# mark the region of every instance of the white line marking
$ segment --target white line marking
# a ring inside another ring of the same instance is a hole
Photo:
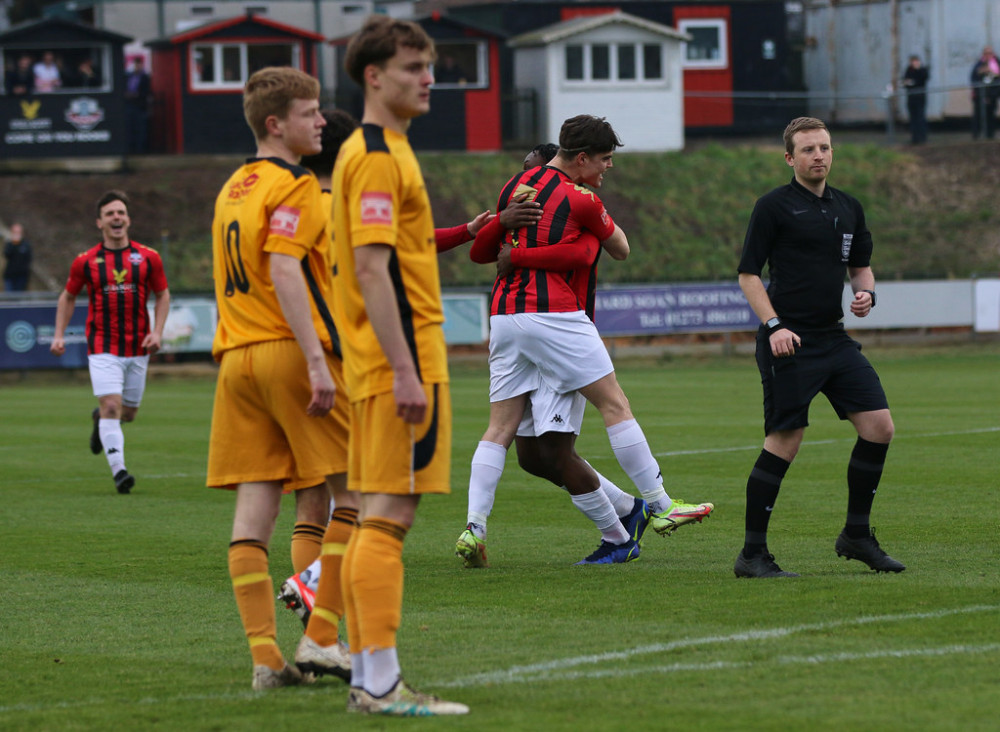
[[[551,671],[565,673],[570,669],[579,666],[621,661],[644,655],[662,653],[693,646],[752,641],[763,641],[786,637],[798,633],[814,631],[825,631],[839,627],[942,618],[952,615],[999,611],[1000,605],[981,605],[920,613],[874,616],[784,627],[746,631],[727,635],[702,637],[636,647],[631,649],[586,656],[573,657],[467,676],[453,681],[441,682],[433,686],[452,687],[462,687],[501,683],[514,683],[524,681],[526,676]]]
[[[967,655],[1000,652],[1000,643],[980,646],[948,646],[933,648],[888,650],[859,653],[818,654],[803,656],[784,656],[768,661],[755,661],[735,662],[721,661],[701,663],[680,663],[623,668],[611,668],[530,675],[508,680],[512,683],[570,681],[583,679],[614,678],[644,674],[657,674],[757,668],[765,664],[789,665],[820,664],[891,658],[937,657],[949,655]],[[450,686],[468,686],[453,682]],[[435,686],[449,686],[448,684],[436,684]]]

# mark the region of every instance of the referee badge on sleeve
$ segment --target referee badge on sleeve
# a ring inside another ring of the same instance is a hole
[[[845,234],[842,235],[842,263],[848,263],[852,244],[853,234]]]

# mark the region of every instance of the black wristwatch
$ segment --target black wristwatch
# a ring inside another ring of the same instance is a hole
[[[784,327],[780,319],[776,316],[766,321],[765,326],[767,328],[769,336],[778,330]]]
[[[874,308],[876,306],[877,298],[875,290],[861,290],[870,294],[871,300],[871,308]]]

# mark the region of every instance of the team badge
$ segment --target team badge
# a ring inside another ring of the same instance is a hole
[[[363,225],[391,225],[393,220],[393,200],[391,194],[382,192],[366,192],[361,195],[361,203],[360,220]]]
[[[842,263],[848,263],[852,244],[853,234],[842,234]]]
[[[138,252],[132,252],[129,256],[129,260],[131,264],[136,265],[140,265],[143,261],[143,255]]]
[[[69,106],[65,113],[65,120],[78,130],[85,131],[91,130],[104,120],[105,114],[96,99],[88,97],[79,97],[71,101]]]

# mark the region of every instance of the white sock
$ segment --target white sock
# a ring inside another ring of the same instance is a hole
[[[321,572],[321,562],[318,557],[312,564],[300,573],[300,579],[314,594],[318,589],[319,580]]]
[[[365,679],[364,653],[350,654],[351,660],[351,677],[350,686],[357,687],[363,688]]]
[[[121,427],[120,420],[100,418],[99,423],[99,433],[104,451],[113,476],[121,470],[125,469],[124,450],[124,437]]]
[[[663,488],[661,471],[650,449],[643,432],[636,420],[631,419],[606,428],[610,443],[619,464],[636,486],[654,514],[670,508],[670,500]]]
[[[571,496],[573,504],[592,521],[600,531],[604,540],[614,544],[622,544],[629,540],[628,534],[606,495],[599,489],[589,493]]]
[[[498,485],[504,469],[507,451],[503,446],[487,441],[480,441],[472,457],[468,496],[468,524],[474,524],[473,530],[479,540],[485,541],[487,532],[486,525],[493,506]]]
[[[375,697],[383,696],[395,686],[401,675],[396,648],[376,649],[366,655],[365,662],[363,688]],[[352,685],[353,683],[353,668],[352,670]]]
[[[635,505],[635,500],[633,496],[625,492],[607,478],[595,470],[600,482],[600,487],[602,491],[607,496],[619,517],[625,517],[632,511]]]

